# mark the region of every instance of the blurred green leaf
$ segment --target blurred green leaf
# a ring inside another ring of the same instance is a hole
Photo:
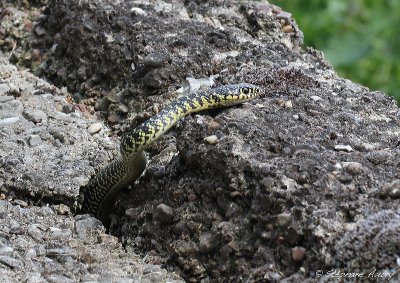
[[[380,1],[370,0],[337,0],[333,1],[319,0],[302,1],[298,0],[269,0],[274,4],[293,14],[300,28],[304,33],[306,46],[312,46],[323,51],[327,58],[333,65],[339,75],[360,83],[374,90],[382,90],[393,96],[400,102],[400,35],[399,31],[400,19],[400,0],[384,0]]]

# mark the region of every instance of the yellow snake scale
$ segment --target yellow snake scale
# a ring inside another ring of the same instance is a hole
[[[122,137],[120,148],[121,157],[115,160],[102,170],[90,180],[88,184],[81,189],[78,199],[78,212],[92,214],[104,223],[109,223],[109,215],[113,209],[116,196],[123,188],[127,187],[140,177],[146,166],[146,158],[143,151],[158,138],[170,129],[175,123],[188,114],[208,109],[230,106],[254,99],[256,97],[260,96],[261,91],[259,87],[245,83],[222,86],[206,91],[193,93],[185,96],[180,97],[154,116],[137,127],[133,130]]]

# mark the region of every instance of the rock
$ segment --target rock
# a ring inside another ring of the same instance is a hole
[[[315,270],[331,270],[351,264],[352,272],[397,270],[399,233],[397,212],[398,200],[391,184],[398,175],[398,106],[382,92],[371,92],[366,88],[339,77],[319,51],[301,46],[302,34],[291,15],[265,2],[241,1],[239,6],[227,1],[176,1],[172,4],[159,1],[46,1],[35,2],[27,13],[6,13],[2,19],[2,27],[6,26],[6,37],[15,30],[16,38],[7,38],[13,61],[32,68],[61,86],[61,90],[2,59],[0,64],[1,82],[11,88],[6,94],[21,102],[24,112],[42,110],[48,117],[37,124],[21,116],[19,102],[1,103],[0,118],[19,117],[19,122],[0,129],[0,192],[1,244],[13,250],[5,261],[19,260],[24,264],[13,269],[0,263],[0,278],[8,282],[45,281],[106,282],[173,281],[174,275],[159,267],[149,266],[128,251],[135,250],[153,263],[163,262],[190,282],[237,281],[281,281],[292,282],[315,281]],[[258,84],[266,95],[242,105],[203,112],[180,120],[175,128],[149,147],[150,160],[146,172],[117,203],[116,220],[110,229],[113,239],[107,237],[103,226],[92,217],[57,213],[57,204],[72,207],[80,187],[113,158],[118,145],[116,136],[143,122],[153,110],[161,110],[178,96],[187,76],[191,89],[242,82]],[[114,114],[112,139],[105,130],[91,136],[88,126]],[[32,28],[42,27],[45,33],[38,37],[17,25],[33,15],[38,15]],[[80,100],[78,116],[61,112],[72,96]],[[173,207],[158,209],[173,225],[161,225],[156,212],[160,203]],[[23,195],[29,207],[16,206],[5,200]],[[97,107],[106,113],[93,114],[91,106],[106,95],[109,101]],[[41,146],[27,146],[24,141],[37,134],[42,140]],[[202,139],[213,134],[221,138],[212,147]],[[149,54],[164,54],[169,60],[159,61],[145,57]],[[134,115],[129,115],[119,108],[120,103],[133,109]],[[50,46],[39,53],[33,56],[31,47]],[[210,119],[219,124],[216,128],[208,127]],[[400,278],[397,271],[390,281],[397,282]],[[376,193],[386,187],[387,195]],[[124,210],[128,218],[117,215]],[[115,240],[120,240],[126,251]]]
[[[166,63],[168,59],[168,57],[160,53],[152,53],[150,54],[149,54],[144,58],[143,63],[146,67],[151,68],[158,68],[164,65],[164,63]]]
[[[358,175],[362,173],[364,169],[362,164],[358,162],[343,162],[343,167],[346,171],[352,175]]]
[[[6,96],[6,94],[10,91],[10,87],[6,84],[0,84],[0,96]],[[4,98],[1,101],[0,99],[0,102],[5,102],[3,101],[2,101]]]
[[[354,149],[349,145],[344,145],[338,144],[340,145],[335,145],[334,148],[339,151],[343,151],[348,152],[354,151]]]
[[[6,118],[0,119],[0,126],[9,126],[14,124],[18,122],[19,121],[19,117],[10,117]]]
[[[11,268],[18,268],[22,267],[22,263],[21,261],[11,257],[7,256],[0,256],[0,263],[5,265]]]
[[[297,262],[301,262],[304,258],[306,253],[306,249],[302,247],[295,247],[291,249],[292,255],[292,257],[293,261]]]
[[[103,125],[102,123],[98,122],[96,123],[95,123],[89,126],[88,130],[89,134],[93,134],[97,133],[102,129]]]
[[[129,112],[129,108],[125,105],[121,103],[119,104],[118,105],[118,109],[120,112],[125,114]]]
[[[101,98],[96,101],[95,106],[94,105],[95,110],[100,111],[107,111],[109,106],[110,106],[111,102],[108,98],[104,97],[105,98]]]
[[[384,184],[384,185],[381,190],[380,195],[384,196],[388,196],[394,199],[399,199],[400,197],[400,179],[396,179],[398,180],[393,180],[392,182]]]
[[[70,213],[70,208],[67,206],[63,204],[59,204],[61,205],[57,205],[56,208],[56,212],[60,215],[66,215]]]
[[[136,7],[132,7],[130,11],[136,15],[147,16],[147,14],[143,9]]]
[[[155,214],[155,219],[161,223],[164,224],[170,224],[173,222],[174,214],[173,209],[170,207],[164,204],[160,204],[156,207]]]
[[[282,213],[278,215],[277,216],[277,222],[278,226],[282,227],[286,227],[291,221],[291,217],[292,218],[290,214],[286,213]]]
[[[29,139],[28,140],[29,145],[32,147],[34,147],[40,145],[42,141],[39,135],[30,135]]]
[[[212,136],[205,137],[204,140],[205,141],[210,144],[214,144],[218,142],[218,137],[215,135],[210,135]]]
[[[45,122],[47,119],[47,115],[41,110],[29,111],[31,110],[26,110],[25,112],[24,110],[23,116],[28,120],[36,124],[38,123]]]

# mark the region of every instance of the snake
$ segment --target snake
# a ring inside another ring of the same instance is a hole
[[[260,96],[262,90],[258,86],[247,83],[240,83],[221,86],[204,91],[200,91],[185,95],[179,97],[155,115],[138,126],[131,131],[122,136],[120,144],[120,156],[113,161],[89,180],[88,184],[80,188],[77,204],[77,212],[80,214],[90,214],[94,216],[104,224],[109,224],[110,219],[109,215],[112,211],[115,205],[115,200],[120,191],[135,182],[141,175],[146,168],[147,160],[144,151],[186,115],[197,112],[210,109],[230,106],[242,103],[253,99]]]

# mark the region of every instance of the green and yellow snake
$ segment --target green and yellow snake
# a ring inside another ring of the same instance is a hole
[[[137,127],[133,130],[122,137],[120,148],[121,157],[115,160],[94,176],[87,185],[81,188],[78,199],[78,213],[88,213],[93,215],[104,223],[109,223],[109,215],[114,207],[116,195],[124,188],[127,187],[140,177],[146,166],[146,158],[144,150],[172,127],[178,121],[183,117],[192,113],[214,108],[229,106],[245,102],[253,99],[261,95],[261,89],[255,85],[245,83],[223,86],[205,91],[193,93],[185,96],[180,97],[154,116]]]

